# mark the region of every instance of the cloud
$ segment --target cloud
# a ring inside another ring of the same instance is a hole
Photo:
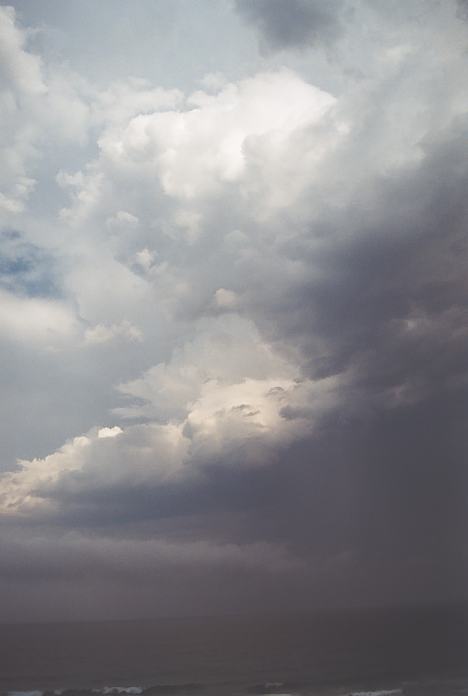
[[[392,12],[382,5],[356,4],[352,20],[345,26],[342,3],[238,3],[238,11],[261,31],[270,50],[233,76],[210,63],[200,67],[201,90],[183,89],[174,72],[162,86],[127,76],[101,87],[43,56],[27,29],[19,27],[11,10],[0,9],[7,56],[2,88],[5,158],[2,167],[4,222],[0,239],[0,320],[2,472],[0,478],[3,556],[9,559],[2,583],[53,578],[55,589],[71,587],[78,598],[80,567],[91,596],[104,597],[100,582],[115,588],[111,612],[117,612],[129,577],[143,593],[142,606],[153,607],[152,582],[178,611],[177,596],[221,611],[232,605],[323,604],[403,601],[445,599],[465,597],[466,451],[467,332],[466,235],[467,146],[466,29],[453,2],[426,5],[417,0]],[[337,52],[325,68],[317,52],[277,50],[335,43]],[[40,601],[30,588],[30,605]],[[48,607],[46,589],[38,593]]]
[[[0,291],[0,316],[1,332],[5,337],[22,342],[30,342],[37,347],[53,348],[59,345],[64,340],[71,339],[77,335],[79,328],[74,315],[64,303],[53,300],[34,298],[21,298],[6,292]]]
[[[48,251],[29,241],[18,231],[7,229],[0,232],[0,285],[5,289],[20,295],[47,297],[51,297],[60,295],[58,284],[56,261],[53,255]]]
[[[238,295],[234,292],[230,290],[223,288],[218,288],[215,292],[214,297],[214,301],[216,306],[221,309],[234,309],[238,304],[239,300]]]
[[[98,489],[105,490],[128,483],[141,486],[179,476],[186,457],[188,442],[179,427],[170,425],[160,426],[155,424],[150,426],[137,426],[126,433],[113,429],[111,438],[109,429],[95,428],[88,434],[76,437],[54,453],[45,458],[18,462],[19,471],[3,474],[2,510],[4,514],[30,514],[36,511],[53,512],[60,503],[60,497],[79,495]],[[128,461],[135,463],[136,469],[128,468]]]
[[[119,386],[119,390],[126,396],[138,401],[127,407],[114,409],[114,414],[129,419],[145,419],[147,423],[113,428],[95,428],[86,434],[75,438],[45,458],[19,461],[17,471],[4,473],[0,480],[2,495],[2,512],[7,515],[63,514],[67,500],[73,499],[77,505],[88,509],[94,492],[120,490],[130,486],[134,489],[165,487],[168,483],[178,486],[202,476],[207,466],[228,464],[241,453],[239,467],[266,465],[275,457],[275,447],[284,448],[287,444],[311,435],[328,412],[334,409],[340,384],[338,379],[303,381],[294,378],[294,368],[271,351],[249,323],[232,316],[208,322],[203,333],[199,332],[195,341],[186,345],[169,363],[156,366],[136,380]]]
[[[131,171],[137,165],[158,176],[163,192],[171,196],[188,200],[218,193],[221,187],[237,182],[242,177],[248,161],[249,149],[255,147],[256,142],[268,141],[279,159],[288,145],[289,138],[296,129],[314,124],[329,110],[334,101],[331,96],[306,83],[288,70],[275,73],[257,75],[238,84],[229,84],[213,95],[200,91],[191,95],[184,111],[165,111],[139,115],[131,119],[120,130],[110,129],[99,140],[103,156],[115,168]]]
[[[0,97],[2,106],[0,151],[2,162],[2,170],[0,176],[0,214],[7,216],[22,211],[25,203],[35,184],[34,178],[28,175],[26,164],[37,154],[35,145],[37,130],[32,123],[21,117],[18,104],[19,100],[27,102],[42,97],[47,90],[42,78],[40,59],[25,50],[26,35],[15,25],[15,14],[13,9],[8,7],[0,7],[1,63],[3,68],[0,77]]]
[[[49,135],[64,142],[78,139],[85,141],[88,125],[88,112],[75,81],[71,80],[66,70],[58,68],[47,73],[40,57],[27,49],[31,33],[17,25],[14,8],[2,6],[0,10],[1,71],[0,76],[1,131],[0,146],[2,165],[0,176],[0,221],[8,221],[24,211],[28,200],[36,187],[35,169],[40,158],[41,147]]]
[[[334,0],[325,3],[320,0],[290,0],[286,3],[282,0],[236,0],[236,7],[245,20],[252,23],[258,30],[264,47],[272,51],[292,49],[301,49],[316,46],[327,46],[338,39],[343,30],[341,13],[345,4],[339,0]]]
[[[460,18],[465,19],[463,20],[468,19],[468,3],[464,0],[457,0],[458,4],[458,11]]]
[[[28,569],[21,563],[21,557],[35,558],[36,578],[45,578],[49,580],[66,577],[72,579],[86,567],[92,576],[110,579],[124,575],[127,580],[135,577],[140,578],[143,570],[147,582],[151,583],[160,574],[169,570],[177,572],[197,565],[216,572],[216,568],[236,568],[257,569],[281,573],[295,569],[296,561],[281,549],[267,544],[253,544],[240,547],[234,544],[218,544],[202,541],[173,543],[163,540],[130,539],[124,541],[111,538],[105,539],[95,539],[71,533],[65,542],[59,542],[59,548],[45,538],[37,537],[31,540],[9,545],[2,545],[2,556],[7,559],[1,579],[12,577],[18,578],[28,577]]]
[[[141,342],[143,337],[141,331],[129,322],[125,320],[118,324],[107,326],[103,324],[98,324],[90,328],[86,329],[84,339],[86,344],[93,345],[105,343],[116,338],[123,338],[128,340]]]
[[[40,58],[29,53],[25,47],[27,37],[25,32],[18,28],[15,23],[15,10],[11,7],[2,7],[0,15],[1,20],[2,52],[2,77],[5,82],[13,85],[26,94],[43,94],[46,90],[41,71],[41,63]]]

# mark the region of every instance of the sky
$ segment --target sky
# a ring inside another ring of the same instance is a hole
[[[453,602],[468,600],[468,477],[467,473],[468,359],[468,3],[464,0],[263,0],[18,0],[0,6],[0,621],[75,620]]]

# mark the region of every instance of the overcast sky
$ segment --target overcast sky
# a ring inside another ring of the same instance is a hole
[[[20,0],[0,4],[0,620],[106,618],[467,600],[468,445],[468,2],[452,0]]]

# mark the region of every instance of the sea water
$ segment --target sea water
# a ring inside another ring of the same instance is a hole
[[[14,696],[282,696],[468,696],[468,610],[465,606],[433,609],[329,611],[250,616],[207,617],[85,623],[15,624],[0,626],[0,694]]]

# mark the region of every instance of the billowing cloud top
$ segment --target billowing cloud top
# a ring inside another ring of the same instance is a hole
[[[0,511],[1,619],[188,613],[237,609],[466,599],[466,437],[468,357],[467,219],[468,154],[467,23],[464,3],[414,0],[390,5],[359,0],[241,0],[217,3],[139,2],[132,41],[119,46],[128,66],[111,58],[110,37],[126,36],[125,2],[101,2],[94,22],[107,30],[101,41],[84,20],[92,5],[71,0],[58,12],[19,1],[0,8],[0,343],[2,366]]]

